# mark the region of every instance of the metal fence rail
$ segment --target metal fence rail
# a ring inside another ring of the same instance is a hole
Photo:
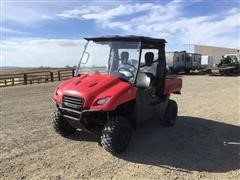
[[[19,85],[25,85],[29,84],[42,83],[58,81],[65,80],[70,78],[74,76],[75,69],[62,69],[60,70],[56,70],[50,71],[52,70],[46,71],[42,71],[30,72],[14,74],[8,74],[0,75],[0,87],[12,86]]]

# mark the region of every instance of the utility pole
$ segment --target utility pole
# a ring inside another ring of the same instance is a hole
[[[189,39],[189,42],[185,44],[182,45],[188,46],[188,52],[190,52],[190,46],[194,46],[196,44],[191,44]]]

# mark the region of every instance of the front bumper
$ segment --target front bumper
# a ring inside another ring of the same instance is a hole
[[[51,96],[51,99],[56,106],[57,108],[61,113],[64,118],[68,121],[70,125],[76,128],[78,128],[89,132],[93,131],[93,124],[96,123],[92,121],[94,121],[93,115],[91,114],[96,113],[102,113],[102,110],[89,109],[80,111],[75,110],[68,108],[63,107],[55,102],[55,101]]]
[[[84,110],[80,112],[78,111],[73,110],[68,108],[64,108],[59,106],[58,108],[62,114],[62,115],[73,127],[77,128],[90,132],[92,132],[94,128],[96,123],[92,115],[94,113],[100,113],[103,111],[99,110]],[[72,114],[75,114],[73,117]]]

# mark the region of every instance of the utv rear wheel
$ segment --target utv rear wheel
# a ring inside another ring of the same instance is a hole
[[[53,126],[56,132],[63,136],[67,136],[72,134],[75,133],[76,129],[71,126],[64,118],[59,110],[57,110],[54,112],[53,121],[52,119]]]
[[[118,154],[124,151],[127,147],[131,138],[132,130],[132,128],[129,120],[124,117],[118,116],[114,115],[116,116],[110,116],[109,119],[104,126],[103,131],[102,129],[101,143],[104,149],[114,155]]]
[[[176,122],[178,109],[177,104],[175,101],[170,99],[168,103],[168,105],[165,113],[164,120],[164,125],[170,127],[170,126],[174,126]]]

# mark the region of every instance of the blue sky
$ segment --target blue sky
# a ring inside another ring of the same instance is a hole
[[[21,1],[1,0],[1,45],[2,53],[1,66],[21,66],[25,67],[42,66],[58,66],[73,65],[77,64],[84,43],[82,38],[86,36],[94,36],[114,34],[127,35],[131,34],[149,36],[159,38],[164,38],[168,41],[167,48],[168,51],[189,49],[186,43],[197,44],[203,44],[217,46],[239,48],[240,16],[240,3],[236,0],[218,0],[213,1],[201,0],[149,1],[109,1],[105,0],[101,1],[92,0],[86,1],[40,1],[42,0],[34,1]]]

